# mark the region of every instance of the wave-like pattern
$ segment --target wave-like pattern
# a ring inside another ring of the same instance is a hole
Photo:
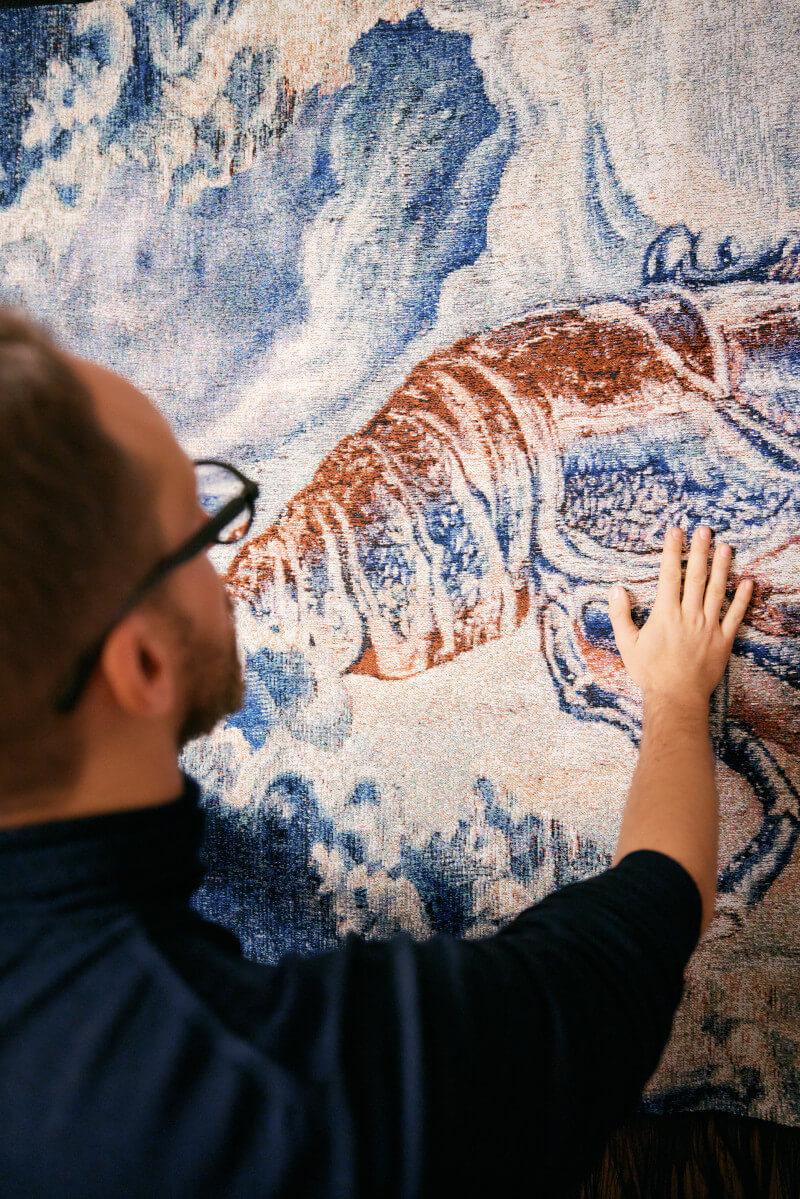
[[[461,818],[452,833],[433,832],[418,843],[403,838],[394,861],[388,861],[368,832],[369,821],[362,818],[361,825],[332,820],[321,808],[312,780],[297,771],[284,771],[264,784],[257,801],[237,809],[211,788],[205,791],[206,832],[204,840],[206,879],[194,898],[195,906],[209,917],[220,920],[235,932],[248,956],[272,963],[291,950],[304,952],[333,947],[338,938],[351,931],[370,938],[384,938],[404,930],[420,937],[440,933],[462,937],[483,936],[497,929],[522,906],[610,866],[610,855],[551,816],[510,814],[509,796],[487,777],[476,778],[474,785],[471,820]],[[349,812],[379,811],[380,795],[364,780],[348,796],[346,807]],[[505,910],[498,897],[504,892],[511,911]]]

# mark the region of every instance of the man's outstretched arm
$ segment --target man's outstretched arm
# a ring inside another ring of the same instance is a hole
[[[668,854],[685,867],[696,881],[703,900],[702,936],[713,917],[718,865],[719,813],[708,719],[709,697],[721,679],[752,592],[752,581],[741,580],[723,619],[719,620],[730,562],[730,546],[717,542],[708,579],[708,556],[711,530],[703,525],[693,535],[681,597],[681,529],[668,530],[663,547],[656,602],[641,631],[631,621],[629,603],[624,590],[610,595],[609,612],[618,646],[628,673],[642,689],[644,700],[644,725],[639,757],[620,830],[614,863],[635,849],[650,848]]]

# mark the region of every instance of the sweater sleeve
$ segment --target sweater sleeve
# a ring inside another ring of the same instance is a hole
[[[701,895],[691,875],[670,856],[640,849],[597,876],[564,887],[523,912],[492,936],[469,942],[440,935],[419,943],[404,935],[384,944],[350,941],[344,974],[342,1062],[359,1150],[362,1193],[430,1195],[470,1193],[563,1195],[583,1176],[615,1128],[634,1108],[662,1056],[684,988],[683,972],[700,936]],[[379,1175],[388,1162],[396,1163],[392,1181]]]

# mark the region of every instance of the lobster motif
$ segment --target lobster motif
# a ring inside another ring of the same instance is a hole
[[[769,738],[793,755],[800,749],[800,719],[794,702],[800,664],[800,284],[771,281],[735,281],[699,289],[666,283],[624,297],[541,308],[498,329],[470,335],[421,362],[361,431],[344,438],[266,532],[246,544],[230,564],[226,584],[281,641],[333,662],[337,669],[396,680],[430,669],[532,620],[538,623],[543,654],[563,708],[581,719],[606,720],[639,741],[642,703],[616,652],[607,614],[607,588],[623,581],[640,619],[654,600],[664,531],[675,523],[689,536],[702,522],[735,547],[728,583],[729,598],[743,574],[754,579],[753,594],[725,676],[712,699],[713,735],[717,756],[746,777],[765,810],[761,829],[719,876],[718,905],[736,926],[745,908],[762,897],[787,861],[800,829],[797,790],[762,741]]]

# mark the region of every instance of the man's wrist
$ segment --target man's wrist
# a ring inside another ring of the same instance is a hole
[[[687,722],[691,724],[708,725],[710,717],[710,697],[688,691],[677,693],[651,688],[643,692],[643,702],[644,716],[653,715]]]

